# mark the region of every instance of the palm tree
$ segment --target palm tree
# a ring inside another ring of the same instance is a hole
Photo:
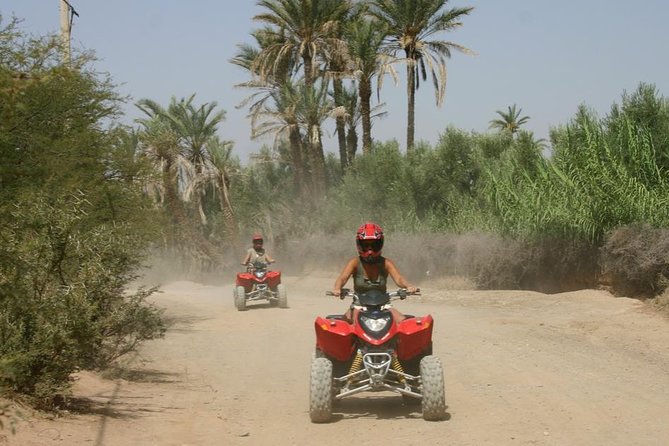
[[[489,128],[495,128],[504,131],[509,131],[512,135],[516,134],[522,125],[529,121],[530,117],[526,116],[520,117],[522,109],[516,109],[516,104],[508,107],[506,113],[497,109],[496,113],[500,116],[500,119],[491,120]]]
[[[311,165],[313,171],[312,178],[313,189],[316,195],[319,196],[325,193],[326,185],[326,168],[325,159],[322,141],[322,124],[328,118],[332,117],[335,110],[334,104],[330,100],[328,93],[326,84],[321,83],[319,87],[302,85],[301,86],[298,96],[301,100],[298,105],[297,110],[297,115],[298,121],[305,127],[304,131],[309,149]]]
[[[268,11],[255,16],[254,20],[268,25],[267,32],[274,33],[274,37],[267,40],[273,42],[263,48],[254,61],[251,72],[258,73],[262,80],[276,75],[277,69],[285,67],[285,60],[289,57],[293,62],[293,68],[303,67],[303,82],[307,89],[312,89],[324,62],[328,61],[328,54],[334,49],[342,46],[341,40],[337,36],[337,28],[344,22],[351,8],[349,0],[261,0],[257,4]],[[325,163],[317,161],[324,158],[324,153],[314,153],[312,159],[317,162],[312,166],[314,180],[321,183],[316,190],[325,190]],[[308,125],[311,134],[320,134],[320,123],[311,121]],[[322,150],[322,143],[318,143],[313,150]]]
[[[324,73],[325,78],[332,81],[332,95],[334,102],[336,111],[333,115],[335,119],[337,140],[339,146],[340,164],[343,171],[349,163],[347,150],[346,127],[345,100],[346,102],[344,79],[352,76],[348,46],[345,40],[345,26],[338,26],[334,34],[335,39],[330,40],[333,47],[328,50]],[[348,23],[360,19],[363,7],[352,7],[344,23]]]
[[[216,102],[206,103],[197,108],[193,103],[195,94],[187,99],[182,98],[179,102],[172,96],[168,109],[164,108],[154,101],[149,99],[142,99],[137,103],[137,107],[150,117],[164,121],[179,137],[183,155],[188,162],[186,171],[192,179],[190,189],[195,199],[197,209],[203,226],[207,226],[207,218],[203,206],[203,197],[206,191],[206,183],[202,178],[208,178],[211,172],[205,171],[212,168],[210,161],[210,154],[207,148],[207,144],[216,134],[218,126],[225,118],[225,111],[213,112],[217,106]]]
[[[357,127],[360,126],[363,120],[361,109],[359,102],[358,89],[354,81],[350,89],[344,89],[344,100],[345,116],[347,127],[347,134],[346,138],[347,144],[347,160],[349,165],[352,164],[356,154],[358,145],[358,138]],[[382,110],[386,103],[380,103],[375,106],[370,108],[369,112],[370,132],[371,134],[371,122],[375,119],[385,117],[388,113]],[[365,153],[371,153],[371,136],[370,139],[370,148]]]
[[[293,87],[290,78],[294,61],[289,57],[284,57],[283,62],[276,65],[272,75],[260,76],[255,61],[262,52],[264,48],[282,41],[270,28],[264,28],[251,33],[256,40],[257,48],[247,44],[237,45],[241,49],[229,62],[248,70],[254,79],[235,86],[255,90],[252,94],[239,104],[237,108],[246,107],[249,103],[249,116],[252,120],[252,138],[268,134],[275,134],[275,146],[279,141],[278,137],[284,137],[288,139],[291,150],[291,162],[295,187],[300,194],[306,195],[307,190],[305,186],[308,181],[303,162],[304,157],[302,140],[294,109]],[[260,116],[266,117],[273,114],[277,121],[282,121],[283,125],[262,124],[262,128],[257,128]]]
[[[396,79],[395,73],[389,62],[396,60],[381,52],[381,49],[386,35],[386,31],[383,24],[360,18],[349,25],[346,30],[346,40],[348,47],[348,51],[351,62],[351,69],[358,81],[358,91],[360,112],[362,123],[362,143],[363,153],[370,153],[372,144],[371,127],[371,121],[372,111],[371,107],[372,77],[378,76],[377,90],[380,89],[384,75],[388,72]]]
[[[287,81],[280,87],[268,89],[260,100],[255,102],[251,107],[252,129],[252,137],[256,138],[266,135],[274,135],[276,147],[281,139],[287,139],[289,143],[293,169],[294,183],[297,191],[305,197],[308,190],[307,184],[311,180],[305,176],[304,155],[308,155],[304,150],[300,124],[298,120],[299,92],[292,82]]]
[[[209,161],[213,168],[206,170],[212,178],[208,183],[212,184],[214,191],[218,198],[220,208],[223,215],[226,227],[226,235],[230,245],[234,247],[239,246],[239,241],[237,228],[233,208],[231,203],[229,190],[230,186],[229,168],[232,149],[233,145],[231,141],[221,141],[218,137],[214,136],[208,143],[208,149],[210,156]]]
[[[344,22],[350,10],[350,2],[338,0],[261,0],[256,4],[265,8],[268,12],[256,15],[253,19],[270,26],[265,29],[268,34],[274,33],[274,37],[267,37],[273,43],[264,47],[254,62],[254,66],[261,77],[275,76],[278,62],[283,62],[289,56],[292,60],[302,62],[304,81],[309,88],[314,82],[320,69],[320,63],[328,59],[327,51],[342,44],[335,33],[339,25]]]
[[[274,134],[276,138],[287,136],[292,149],[291,156],[298,156],[303,152],[306,156],[306,163],[312,171],[310,178],[312,183],[307,185],[305,180],[303,192],[310,190],[317,194],[324,192],[325,178],[319,176],[319,172],[325,172],[325,159],[323,150],[321,125],[325,119],[332,116],[334,106],[329,99],[326,83],[318,83],[318,89],[314,86],[308,87],[302,82],[295,84],[286,82],[279,91],[273,94],[274,98],[273,103],[265,102],[262,107],[257,107],[252,115],[252,126],[254,130],[254,137],[269,134]],[[306,150],[293,150],[305,144]]]
[[[169,213],[175,224],[175,244],[187,260],[198,263],[198,267],[226,264],[227,261],[205,236],[204,231],[207,221],[203,201],[209,190],[219,191],[227,196],[227,182],[221,184],[220,179],[227,175],[212,158],[212,150],[217,150],[224,146],[228,151],[232,143],[228,141],[220,141],[216,135],[217,125],[223,120],[225,112],[214,112],[216,102],[196,107],[193,103],[194,95],[187,99],[176,100],[173,96],[167,108],[150,99],[142,99],[135,105],[148,116],[137,120],[143,127],[142,136],[144,155],[161,168],[163,180],[163,190]],[[195,228],[183,204],[191,198],[195,199],[197,211],[200,217],[199,230]],[[229,220],[232,210],[229,200],[221,202],[221,211],[226,215],[229,239],[232,243],[234,235],[230,228],[235,222]]]
[[[147,160],[151,164],[155,166],[160,176],[160,181],[147,181],[145,186],[147,195],[154,197],[159,204],[166,207],[171,218],[177,226],[184,227],[189,225],[187,215],[184,209],[178,190],[178,173],[186,162],[180,149],[178,136],[165,122],[155,119],[137,119],[144,128],[138,132],[138,146],[140,157]]]
[[[371,16],[386,24],[389,32],[386,51],[393,55],[403,54],[407,67],[407,93],[408,97],[407,150],[413,150],[415,127],[415,92],[419,87],[420,80],[425,81],[429,71],[434,85],[437,106],[441,106],[445,95],[445,87],[447,78],[446,59],[451,57],[451,50],[457,50],[466,53],[473,53],[468,49],[453,42],[441,40],[428,40],[434,35],[440,32],[448,32],[462,26],[460,19],[472,11],[474,7],[457,7],[442,11],[448,0],[371,0],[370,11]]]

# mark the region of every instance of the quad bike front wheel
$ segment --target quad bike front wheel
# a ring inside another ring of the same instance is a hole
[[[242,311],[246,310],[246,294],[244,286],[236,286],[234,294],[234,304],[238,311]]]
[[[288,307],[287,298],[287,292],[285,286],[282,284],[278,284],[277,286],[278,304],[279,308],[286,308]]]
[[[310,378],[310,406],[309,411],[311,421],[315,423],[324,423],[330,421],[332,414],[333,375],[333,367],[332,363],[329,359],[321,357],[317,357],[312,360]]]
[[[438,357],[432,355],[428,355],[423,358],[420,363],[420,372],[423,390],[422,399],[422,407],[423,419],[429,421],[436,421],[443,420],[446,415],[445,390],[442,364]]]

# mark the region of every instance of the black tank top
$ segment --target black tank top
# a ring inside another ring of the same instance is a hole
[[[366,277],[362,262],[358,257],[358,265],[354,277],[354,291],[357,293],[363,293],[370,290],[375,289],[385,292],[387,291],[387,279],[388,273],[385,268],[385,258],[380,256],[379,269],[379,273],[377,279],[373,281]]]

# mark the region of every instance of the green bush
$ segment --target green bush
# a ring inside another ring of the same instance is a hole
[[[152,222],[153,211],[141,194],[145,169],[134,157],[130,132],[114,124],[121,100],[106,77],[93,72],[89,66],[90,58],[75,53],[71,66],[60,65],[58,38],[33,38],[22,35],[15,20],[0,29],[0,228],[0,391],[31,395],[40,404],[48,405],[54,395],[67,389],[73,371],[105,367],[116,358],[133,349],[142,341],[163,335],[160,311],[145,301],[155,289],[140,289],[131,294],[127,291],[149,242],[158,232]]]
[[[3,242],[0,251],[0,386],[7,390],[31,395],[46,405],[52,396],[68,387],[71,373],[81,369],[93,369],[108,366],[113,360],[135,348],[139,342],[161,336],[164,330],[159,310],[144,301],[154,289],[140,289],[131,295],[125,292],[127,285],[136,278],[132,271],[138,269],[141,258],[137,254],[147,245],[127,224],[93,225],[88,219],[93,210],[84,196],[50,199],[40,194],[31,194],[30,199],[20,200],[2,209],[11,212],[11,219],[1,222],[0,235]]]

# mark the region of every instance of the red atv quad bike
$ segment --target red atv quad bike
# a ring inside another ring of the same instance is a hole
[[[248,302],[267,301],[272,305],[281,308],[287,308],[287,295],[285,287],[281,282],[281,272],[269,270],[267,262],[257,262],[247,265],[247,272],[243,273],[238,273],[236,277],[236,285],[233,292],[235,307],[240,311],[246,310]]]
[[[430,315],[419,317],[405,314],[405,319],[397,324],[391,311],[391,300],[405,298],[409,293],[404,289],[388,293],[374,290],[359,295],[343,288],[341,297],[351,296],[353,300],[352,309],[352,322],[346,320],[344,315],[333,315],[315,318],[316,350],[311,364],[310,383],[310,417],[312,422],[326,422],[331,419],[333,402],[362,392],[390,391],[401,394],[406,404],[421,404],[423,419],[432,421],[441,420],[446,416],[445,392],[442,365],[438,357],[432,355],[432,341],[433,319]]]

